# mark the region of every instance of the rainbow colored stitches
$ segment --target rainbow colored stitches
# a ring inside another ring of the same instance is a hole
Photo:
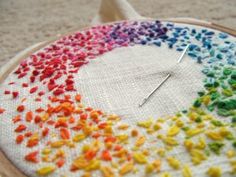
[[[1,104],[0,112],[1,120],[11,118],[15,128],[15,142],[19,148],[27,148],[28,152],[21,157],[24,163],[35,164],[36,175],[65,174],[70,175],[75,174],[87,177],[95,174],[99,176],[110,177],[121,175],[154,175],[159,174],[166,177],[176,174],[188,177],[199,175],[197,170],[199,166],[203,169],[205,174],[211,177],[217,177],[223,174],[234,176],[236,172],[236,136],[235,132],[236,114],[236,70],[234,66],[236,59],[236,44],[233,38],[224,33],[220,33],[206,29],[197,29],[193,26],[187,27],[170,23],[162,23],[158,21],[137,21],[133,22],[122,22],[94,27],[63,37],[23,60],[13,74],[15,79],[7,82],[12,88],[4,90],[4,98],[20,102],[15,109],[17,114],[11,116],[6,116],[10,110],[4,109],[4,103]],[[203,66],[203,72],[206,76],[203,82],[205,90],[199,91],[199,95],[186,110],[180,110],[176,115],[166,116],[165,118],[149,119],[140,122],[134,127],[122,122],[123,117],[83,105],[82,97],[75,88],[74,78],[82,66],[89,63],[91,59],[120,47],[127,47],[135,45],[154,45],[158,47],[166,45],[172,50],[182,51],[187,44],[191,44],[188,53],[191,58]],[[174,154],[175,149],[181,149],[181,153],[185,154],[188,160],[181,161],[178,154]],[[211,166],[215,159],[228,164],[228,168],[223,168],[220,164]],[[39,106],[33,110],[25,105],[34,102]],[[40,105],[42,99],[48,99],[48,105]],[[15,90],[14,85],[21,86],[21,90]],[[230,121],[221,117],[231,117]],[[205,163],[211,167],[200,165]]]

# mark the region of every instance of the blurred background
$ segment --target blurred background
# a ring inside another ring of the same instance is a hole
[[[100,0],[0,0],[0,66],[1,66],[12,57],[25,48],[38,42],[43,41],[58,34],[76,30],[89,25],[92,19],[98,11],[100,3]],[[155,18],[182,17],[189,17],[206,20],[232,28],[236,30],[236,0],[128,0],[130,4],[134,7],[137,12],[143,16]]]

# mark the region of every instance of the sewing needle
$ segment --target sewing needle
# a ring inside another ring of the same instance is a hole
[[[156,91],[157,90],[170,78],[171,74],[169,72],[167,75],[155,89],[145,98],[143,100],[139,105],[139,107],[142,107],[149,99]],[[177,61],[177,63],[180,63],[182,60],[188,49],[190,45],[191,44],[188,44],[182,53],[180,57]]]
[[[189,43],[185,48],[177,62],[178,63],[180,63],[182,60],[188,49],[190,45]]]
[[[162,79],[162,81],[149,95],[145,98],[143,100],[139,105],[139,107],[142,107],[148,100],[155,92],[155,91],[161,87],[164,83],[171,75],[170,72],[164,79],[163,81]]]

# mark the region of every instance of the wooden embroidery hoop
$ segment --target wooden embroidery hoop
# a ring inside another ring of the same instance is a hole
[[[102,0],[102,2],[97,16],[93,19],[92,24],[93,25],[104,23],[110,23],[115,21],[132,20],[151,20],[153,19],[143,17],[138,14],[126,0]],[[1,68],[0,73],[0,83],[5,79],[12,70],[14,70],[21,60],[29,56],[33,53],[63,36],[67,35],[72,33],[66,33],[68,34],[59,35],[47,41],[41,42],[33,45],[20,52]],[[214,29],[224,32],[236,37],[236,30],[231,29],[220,25],[205,21],[195,19],[191,18],[169,18],[167,19],[160,19],[160,21],[173,22],[175,23],[188,24]],[[10,177],[14,176],[23,177],[27,176],[17,168],[7,157],[0,149],[0,163],[1,161],[0,170],[0,177]]]

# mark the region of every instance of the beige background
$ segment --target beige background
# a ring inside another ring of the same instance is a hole
[[[47,39],[59,33],[63,33],[79,29],[79,28],[87,26],[96,13],[99,7],[100,0],[0,0],[0,66],[1,66],[18,52],[33,44]],[[128,0],[141,15],[155,18],[178,17],[192,17],[204,20],[207,20],[227,26],[236,29],[236,0],[159,0]]]

